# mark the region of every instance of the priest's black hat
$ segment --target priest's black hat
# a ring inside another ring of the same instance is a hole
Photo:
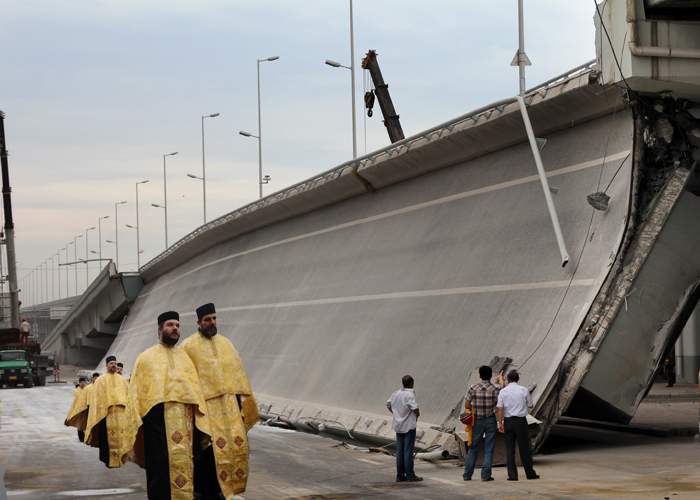
[[[109,363],[112,361],[116,361],[116,357],[112,355],[108,356],[107,356],[105,360],[107,365]]]
[[[124,364],[123,366],[123,363],[119,362],[118,361],[117,366],[123,368]]]
[[[159,326],[163,324],[165,322],[169,320],[178,320],[179,322],[179,313],[175,311],[168,311],[160,314],[157,321]]]
[[[212,303],[208,303],[203,305],[202,305],[196,309],[196,312],[198,320],[199,321],[205,316],[209,314],[213,314],[216,312],[215,309],[215,305]]]

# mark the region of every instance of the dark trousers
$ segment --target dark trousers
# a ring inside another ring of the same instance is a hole
[[[413,456],[416,434],[416,430],[413,429],[405,433],[396,433],[396,453],[397,475],[397,480],[405,480],[415,477],[414,466],[414,454]]]
[[[200,445],[202,434],[195,426],[194,431],[193,447],[194,467],[194,490],[197,500],[217,500],[221,498],[221,489],[217,479],[215,458],[213,450],[213,445],[207,446],[204,450],[200,449]]]
[[[164,416],[164,406],[162,403],[155,406],[143,417],[144,454],[147,484],[147,495],[149,500],[170,500],[169,458]]]
[[[109,467],[109,458],[110,454],[108,442],[108,438],[106,422],[106,417],[97,424],[98,432],[99,456],[99,460],[103,462],[105,466]]]
[[[508,479],[518,479],[518,473],[515,461],[515,447],[517,443],[522,464],[527,477],[534,477],[536,473],[533,467],[527,421],[525,417],[506,417],[504,421],[507,458]]]

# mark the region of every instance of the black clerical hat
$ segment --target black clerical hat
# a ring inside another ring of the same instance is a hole
[[[157,321],[159,326],[163,324],[165,322],[169,320],[178,320],[179,322],[179,313],[175,311],[166,311],[168,312],[164,312],[159,315]]]
[[[196,312],[198,320],[199,321],[205,316],[209,314],[213,314],[216,312],[215,309],[215,305],[212,303],[208,303],[203,305],[202,305],[196,309]]]
[[[123,368],[124,364],[123,366],[123,363],[119,362],[118,361],[117,366]]]
[[[116,361],[116,357],[112,355],[108,356],[107,356],[105,360],[107,365],[109,363],[112,361]]]

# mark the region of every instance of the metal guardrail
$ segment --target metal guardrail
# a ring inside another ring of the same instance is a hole
[[[138,271],[142,273],[176,252],[178,248],[211,229],[225,224],[264,207],[269,206],[296,194],[307,191],[341,176],[344,171],[349,168],[359,167],[376,162],[385,157],[390,157],[410,150],[412,145],[418,141],[440,137],[446,132],[451,132],[457,125],[470,121],[475,124],[482,118],[490,119],[494,113],[500,114],[508,104],[515,103],[517,98],[513,97],[494,102],[435,126],[380,149],[346,162],[253,202],[200,226],[180,239],[158,255],[143,265]],[[545,96],[549,89],[574,78],[593,71],[596,67],[596,60],[591,60],[527,90],[525,94],[526,102],[537,96]]]

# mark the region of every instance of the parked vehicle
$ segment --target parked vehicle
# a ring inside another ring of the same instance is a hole
[[[50,357],[48,353],[41,354],[39,342],[32,339],[22,338],[18,329],[0,329],[0,386],[14,386],[21,385],[26,388],[36,386],[45,386],[46,378],[52,370],[50,366]]]

